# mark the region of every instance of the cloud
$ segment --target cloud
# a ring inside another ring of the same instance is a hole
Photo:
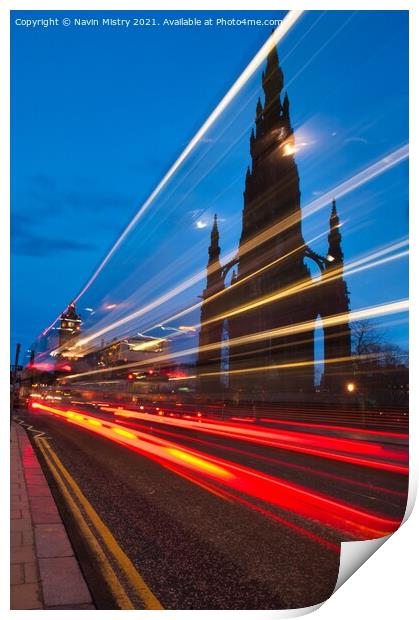
[[[94,228],[95,237],[99,239],[103,233],[107,239],[110,229],[116,235],[125,222],[129,220],[136,205],[130,197],[114,190],[94,186],[94,181],[88,178],[73,179],[71,185],[63,186],[53,177],[36,173],[17,185],[13,194],[11,217],[11,248],[13,254],[32,257],[48,257],[69,252],[88,252],[99,248],[90,241],[89,236]],[[83,232],[85,238],[79,238]]]
[[[204,210],[202,209],[197,209],[186,212],[190,215],[193,223],[193,227],[199,230],[212,226],[214,219],[215,211],[211,209]],[[217,214],[217,219],[218,223],[225,222],[226,219]]]
[[[195,227],[198,229],[202,229],[207,227],[208,226],[208,222],[200,219],[195,222]]]
[[[54,235],[48,236],[39,232],[34,228],[38,222],[38,218],[30,214],[24,214],[20,215],[12,214],[11,223],[11,250],[13,254],[34,257],[50,257],[64,252],[89,251],[96,249],[95,244],[77,239],[71,239]]]
[[[86,216],[90,214],[96,217],[98,209],[107,214],[114,212],[130,214],[137,201],[131,196],[106,187],[95,187],[95,181],[88,178],[75,178],[70,185],[65,186],[58,183],[55,178],[43,174],[31,175],[26,181],[20,182],[19,200],[31,205],[31,210],[36,212],[37,216],[42,216],[48,214],[48,217],[61,217],[63,213],[73,212],[78,215]],[[99,226],[103,218],[99,218],[98,222]]]

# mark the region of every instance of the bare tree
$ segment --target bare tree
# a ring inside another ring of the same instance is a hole
[[[355,356],[363,356],[378,353],[381,349],[383,342],[383,336],[377,329],[374,323],[366,319],[363,319],[358,321],[354,321],[351,325],[352,351]]]
[[[351,323],[352,348],[354,377],[358,386],[358,392],[362,409],[379,406],[384,407],[390,405],[407,406],[408,400],[408,385],[409,381],[408,360],[408,353],[396,344],[385,340],[385,334],[379,330],[373,322],[365,319]]]
[[[367,359],[373,360],[381,366],[387,367],[408,366],[408,353],[398,345],[385,340],[385,334],[377,329],[374,323],[366,319],[351,323],[352,347],[352,352],[355,357],[367,357]]]
[[[398,345],[392,343],[386,342],[381,345],[381,364],[386,367],[397,367],[401,366],[408,367],[408,352]]]

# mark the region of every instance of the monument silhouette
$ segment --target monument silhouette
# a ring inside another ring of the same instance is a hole
[[[250,143],[251,166],[246,171],[241,235],[236,257],[225,265],[221,265],[217,215],[214,220],[208,252],[207,283],[202,295],[201,322],[197,368],[199,390],[204,395],[235,400],[273,401],[303,398],[314,391],[314,341],[315,323],[318,317],[323,320],[324,346],[324,370],[321,388],[330,392],[341,392],[350,373],[351,337],[348,323],[349,297],[343,274],[344,258],[341,245],[340,223],[334,200],[330,216],[327,254],[323,257],[310,249],[303,238],[299,175],[294,155],[296,151],[288,95],[281,97],[284,81],[275,46],[268,55],[266,68],[262,75],[264,106],[259,98],[256,108],[255,128],[251,130]],[[318,278],[312,278],[309,262],[314,261],[320,271]],[[233,268],[230,284],[225,280]]]

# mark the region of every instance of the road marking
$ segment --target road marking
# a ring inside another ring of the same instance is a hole
[[[131,584],[137,595],[144,604],[145,609],[149,610],[164,609],[160,602],[147,585],[130,560],[121,548],[108,528],[103,522],[93,507],[84,495],[78,485],[64,466],[46,439],[40,438],[37,443],[42,445],[47,449],[52,460],[71,489],[109,551],[113,555],[119,566],[123,571]],[[131,603],[131,606],[126,608],[133,608]]]
[[[14,416],[12,420],[20,425],[25,426],[27,431],[30,431],[34,433],[38,434],[33,436],[35,437],[33,438],[40,437],[46,434],[44,432],[34,428],[33,426],[26,423],[25,421],[21,420],[15,416]]]
[[[79,527],[85,540],[92,550],[98,561],[101,572],[111,591],[118,605],[122,609],[134,609],[134,606],[125,591],[99,543],[82,514],[79,508],[66,487],[57,469],[47,453],[47,447],[50,448],[48,443],[44,438],[39,438],[36,442],[47,464],[59,487],[61,492]]]

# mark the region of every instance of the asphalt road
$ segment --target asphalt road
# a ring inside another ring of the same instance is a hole
[[[310,606],[325,600],[333,593],[339,569],[339,542],[357,538],[344,523],[337,529],[319,519],[271,505],[259,498],[250,498],[240,490],[230,494],[221,484],[219,495],[214,485],[202,486],[140,453],[49,414],[24,412],[19,417],[45,433],[51,446],[151,590],[166,609],[281,609]],[[333,499],[390,519],[400,519],[403,515],[407,489],[407,476],[260,445],[181,428],[160,421],[118,420],[118,424],[137,432],[146,432],[159,440],[169,441],[239,465],[315,491]],[[98,607],[106,609],[116,607],[106,585],[99,576],[94,557],[76,531],[70,514],[56,490],[55,494]],[[114,419],[112,415],[102,413],[103,419]],[[135,604],[142,609],[141,600]]]

